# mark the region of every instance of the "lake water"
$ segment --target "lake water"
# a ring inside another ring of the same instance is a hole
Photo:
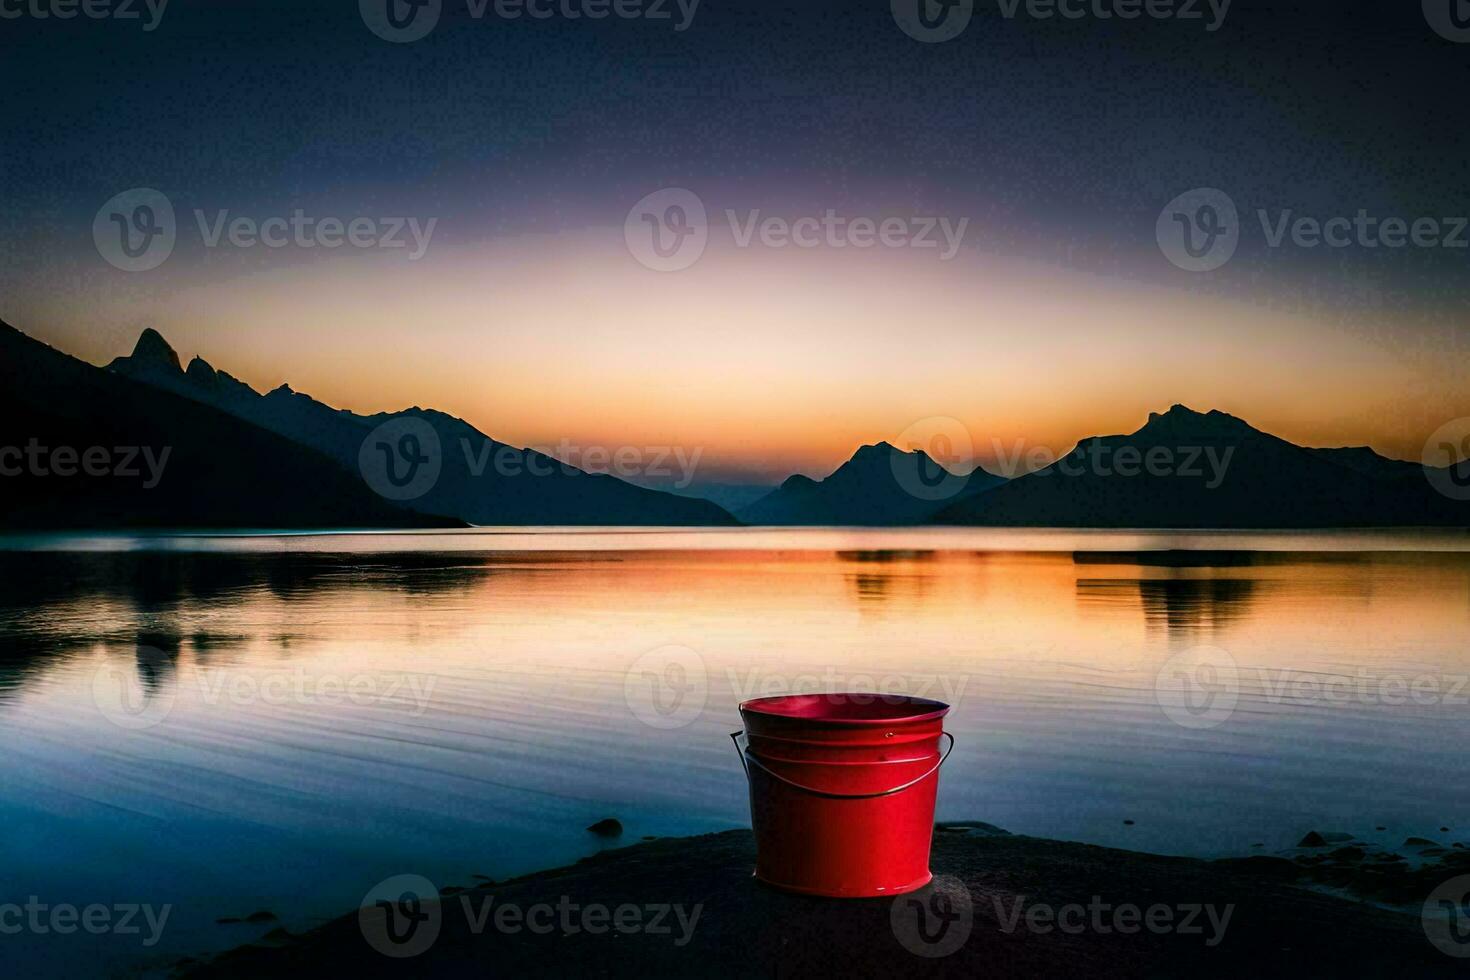
[[[0,733],[0,902],[172,905],[162,937],[26,934],[0,937],[10,963],[49,973],[148,968],[252,940],[279,924],[296,930],[353,907],[384,876],[415,872],[443,885],[561,865],[605,846],[583,828],[606,815],[621,819],[627,840],[748,826],[744,780],[730,739],[741,698],[788,691],[876,689],[945,699],[958,746],[942,772],[939,819],[984,819],[1016,832],[1201,857],[1286,848],[1310,828],[1470,840],[1470,782],[1462,778],[1470,728],[1470,535],[1429,533],[1191,534],[948,530],[478,531],[401,534],[0,538]],[[281,923],[218,925],[261,908],[278,913]]]

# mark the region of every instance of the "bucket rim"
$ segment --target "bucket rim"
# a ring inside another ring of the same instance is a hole
[[[922,697],[871,692],[822,692],[816,693],[778,695],[749,699],[738,704],[740,714],[807,724],[855,727],[882,727],[896,724],[929,721],[944,717],[952,709],[948,703]],[[845,717],[830,715],[816,715],[801,713],[800,709],[821,703],[839,704],[838,698],[866,707],[876,704],[893,708],[891,712],[880,711],[864,716]]]

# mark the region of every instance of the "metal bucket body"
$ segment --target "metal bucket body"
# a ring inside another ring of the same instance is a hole
[[[923,887],[932,877],[928,866],[941,753],[942,722],[950,706],[927,699],[871,694],[818,694],[754,699],[739,705],[748,743],[741,756],[748,773],[752,819],[757,845],[756,878],[783,890],[833,897],[867,897],[899,894]]]

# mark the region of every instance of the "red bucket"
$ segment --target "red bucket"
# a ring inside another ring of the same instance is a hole
[[[732,734],[739,750],[741,734],[748,740],[740,755],[748,777],[757,853],[756,878],[779,889],[831,897],[867,897],[899,894],[923,887],[933,878],[928,867],[939,769],[954,743],[941,724],[950,706],[929,699],[877,694],[821,694],[758,698],[738,705],[746,731]],[[940,737],[950,738],[949,748],[940,755]]]

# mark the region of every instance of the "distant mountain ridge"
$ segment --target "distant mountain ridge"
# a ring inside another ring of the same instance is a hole
[[[1396,526],[1470,527],[1470,504],[1442,494],[1426,478],[1425,466],[1385,458],[1365,448],[1315,449],[1297,446],[1218,410],[1202,413],[1177,404],[1164,413],[1151,413],[1147,422],[1134,433],[1088,438],[1052,465],[1012,480],[979,497],[954,501],[935,515],[935,523],[996,526],[1183,528],[1300,528]]]
[[[817,481],[800,474],[792,475],[771,493],[736,513],[743,522],[759,525],[864,526],[898,526],[927,523],[937,511],[953,502],[989,490],[1006,480],[979,467],[967,475],[953,473],[919,450],[903,451],[886,442],[860,447],[851,458],[826,478]]]
[[[463,527],[462,521],[403,510],[369,490],[361,480],[324,455],[215,408],[121,377],[62,353],[0,321],[0,482],[4,495],[0,510],[0,526],[23,530],[138,528],[380,528]],[[150,342],[144,351],[149,360],[167,360]],[[13,456],[34,447],[34,459]]]
[[[151,447],[161,454],[149,478],[75,479],[60,475],[77,464],[67,456],[50,473],[5,471],[6,500],[0,523],[11,527],[392,527],[486,525],[732,525],[740,522],[714,503],[583,471],[542,453],[497,442],[461,419],[424,407],[366,416],[328,406],[284,384],[263,394],[196,355],[186,366],[158,331],[144,330],[132,352],[101,369],[54,350],[0,322],[0,465],[30,443],[77,450]],[[967,475],[951,472],[921,450],[903,451],[885,441],[863,446],[823,480],[796,474],[737,513],[747,523],[767,525],[902,526],[923,525],[1191,528],[1470,527],[1470,459],[1439,468],[1384,457],[1368,447],[1312,448],[1295,445],[1222,411],[1198,412],[1177,403],[1130,433],[1088,438],[1047,467],[1009,480],[978,467]],[[432,459],[432,479],[400,496],[399,458],[410,475]],[[375,483],[370,463],[382,455],[394,486]]]
[[[326,405],[284,384],[263,394],[197,356],[183,369],[173,348],[152,328],[144,330],[131,355],[113,359],[106,370],[202,402],[323,453],[350,471],[358,472],[366,441],[378,427],[395,420],[413,420],[430,428],[438,442],[438,476],[422,493],[401,501],[403,506],[423,513],[448,514],[477,525],[573,525],[728,526],[738,523],[727,511],[708,501],[639,487],[609,475],[589,473],[534,450],[516,448],[492,439],[463,420],[431,409],[415,408],[366,416]]]

